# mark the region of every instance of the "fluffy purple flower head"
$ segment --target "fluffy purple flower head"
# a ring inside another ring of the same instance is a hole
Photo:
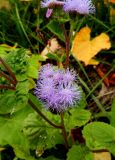
[[[66,12],[73,12],[73,11],[78,13],[81,14],[87,14],[94,13],[95,12],[95,8],[91,0],[66,0],[64,5],[63,6],[63,10]]]
[[[57,0],[45,0],[41,2],[41,7],[44,8],[51,8],[55,6],[63,6],[64,2]]]
[[[39,79],[37,82],[35,93],[37,97],[38,96],[40,99],[44,100],[46,100],[51,96],[52,96],[53,93],[55,93],[55,85],[53,79],[49,78],[41,80]],[[42,93],[41,91],[42,89]]]
[[[53,77],[54,73],[55,73],[54,68],[52,65],[48,64],[47,64],[43,66],[42,67],[39,73],[39,78],[44,79],[46,79],[52,77]],[[46,78],[44,78],[44,77],[45,77]]]
[[[37,97],[42,101],[46,109],[52,110],[57,112],[58,113],[63,112],[69,108],[77,104],[79,101],[81,97],[81,93],[78,86],[76,82],[76,75],[74,71],[73,70],[65,69],[67,70],[61,69],[59,69],[55,66],[48,64],[42,67],[39,73],[39,78],[36,85],[35,92],[34,92]]]

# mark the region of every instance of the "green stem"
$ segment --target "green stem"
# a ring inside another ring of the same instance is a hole
[[[98,99],[98,98],[95,97],[95,94],[94,96],[92,92],[91,96],[93,100],[94,100],[101,112],[106,113],[106,111]],[[89,94],[90,90],[86,83],[78,76],[78,78],[80,82],[84,87]]]
[[[33,109],[41,116],[44,120],[52,126],[56,128],[62,129],[63,127],[64,126],[54,124],[54,123],[49,120],[38,108],[29,98],[28,102]]]
[[[19,23],[21,30],[22,28],[23,33],[25,36],[27,40],[32,48],[33,49],[32,43],[31,42],[26,32],[23,24],[21,20],[18,8],[17,4],[15,4],[15,7],[17,19],[18,20],[17,23]]]
[[[64,113],[61,113],[60,115],[61,119],[62,131],[63,136],[65,144],[65,146],[68,150],[69,147],[67,139],[67,135],[64,123]]]
[[[110,113],[106,111],[105,113],[101,112],[97,113],[93,115],[93,119],[96,118],[105,117],[110,118]]]

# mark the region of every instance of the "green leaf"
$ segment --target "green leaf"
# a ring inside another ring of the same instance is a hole
[[[19,82],[16,87],[16,90],[15,91],[9,90],[5,90],[2,92],[1,90],[0,95],[0,114],[5,114],[14,112],[26,106],[28,100],[28,96],[29,86],[28,80],[20,82]]]
[[[28,141],[27,140],[22,131],[23,122],[26,116],[32,111],[30,107],[29,109],[28,106],[23,109],[13,114],[8,116],[9,115],[5,116],[0,116],[0,144],[1,146],[9,144],[9,145],[13,147],[17,157],[22,158],[24,159],[26,154],[28,158],[30,156],[29,145]]]
[[[16,105],[15,95],[16,97],[15,92],[15,91],[8,90],[4,91],[6,92],[0,93],[0,114],[6,114],[11,113],[14,109]]]
[[[86,141],[86,145],[92,150],[96,150],[105,149],[109,150],[114,156],[115,154],[115,128],[110,125],[103,122],[93,122],[89,124],[84,127],[83,132],[82,132],[84,137]]]
[[[88,149],[87,147],[79,145],[73,145],[71,149],[69,149],[69,152],[67,154],[67,160],[93,160],[93,157],[91,153]],[[89,158],[91,159],[88,159]]]
[[[7,56],[5,60],[5,61],[10,68],[15,74],[18,81],[22,81],[27,79],[27,75],[26,75],[29,65],[28,61],[29,59],[28,53],[29,51],[25,49],[21,48],[16,48],[16,49],[11,51]]]
[[[46,158],[42,158],[42,157],[38,160],[61,160],[53,156],[49,156]]]
[[[62,135],[60,135],[60,130],[58,129],[56,129],[51,126],[40,117],[37,115],[33,113],[31,113],[31,115],[30,113],[26,119],[25,118],[23,129],[24,134],[27,136],[30,142],[31,146],[32,149],[36,149],[37,147],[38,152],[43,152],[44,149],[53,147],[58,143],[59,143],[63,142],[62,137]],[[52,121],[51,118],[50,120]]]
[[[64,41],[64,37],[61,23],[57,22],[59,21],[54,20],[50,21],[47,25],[47,28],[54,34],[57,36],[58,36],[58,38],[62,40],[63,41]],[[62,24],[63,24],[63,23],[62,22]]]
[[[81,87],[79,87],[79,88],[81,92],[81,98],[78,104],[77,105],[78,108],[85,108],[87,105],[86,97],[84,92],[83,91]]]
[[[38,70],[40,66],[39,59],[39,55],[32,55],[29,59],[28,61],[29,65],[27,72],[27,74],[29,77],[37,79],[38,77]]]
[[[14,148],[15,155],[19,158],[27,160],[37,160],[35,158],[30,155],[30,153],[24,150],[24,147],[18,146],[13,146]],[[28,151],[29,151],[29,150],[28,149]]]
[[[1,44],[0,47],[0,56],[4,58],[6,57],[8,51],[9,53],[10,51],[15,49],[15,48],[10,46],[6,44]]]
[[[61,160],[56,158],[57,157],[50,156],[44,159],[45,160]]]
[[[35,140],[38,144],[38,140],[39,140],[42,135],[43,138],[46,133],[45,128],[46,130],[46,126],[44,122],[43,124],[42,118],[37,115],[33,113],[30,113],[26,119],[25,118],[23,129],[24,134],[28,137],[28,139],[33,141]],[[37,138],[37,142],[36,140]]]
[[[30,111],[30,109],[27,110],[28,107],[25,107],[25,108],[11,115],[4,116],[0,116],[0,144],[2,145],[9,144],[13,145],[12,144],[14,145],[19,143],[20,144],[21,144],[20,139],[23,138],[24,140],[23,135],[21,131],[22,127],[22,123],[25,117],[27,116]]]
[[[112,103],[110,115],[110,124],[115,127],[115,98]]]
[[[48,53],[46,56],[50,59],[55,60],[58,62],[62,61],[61,60],[57,55],[53,53],[52,55],[52,53]]]
[[[68,130],[69,130],[78,126],[79,126],[79,127],[84,125],[90,120],[91,114],[88,110],[77,108],[73,108],[69,111],[69,115],[67,112],[65,117],[66,121],[65,119],[65,125],[66,125]]]

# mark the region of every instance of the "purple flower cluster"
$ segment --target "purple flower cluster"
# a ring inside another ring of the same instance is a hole
[[[85,14],[94,13],[95,12],[95,8],[91,1],[92,0],[66,0],[66,1],[63,7],[64,11],[68,12],[73,11],[74,11],[81,14]]]
[[[81,97],[81,93],[78,86],[76,82],[76,75],[74,71],[73,70],[65,69],[67,70],[56,68],[57,67],[50,64],[47,64],[42,67],[39,73],[39,78],[36,85],[35,92],[34,92],[37,97],[42,101],[46,109],[53,110],[51,111],[56,111],[57,113],[64,112],[64,111],[78,103]]]
[[[93,13],[95,12],[95,8],[92,2],[92,0],[62,0],[64,1],[56,0],[45,0],[41,2],[42,9],[43,8],[53,8],[53,6],[62,6],[63,10],[66,12],[76,12],[80,14],[88,14]]]

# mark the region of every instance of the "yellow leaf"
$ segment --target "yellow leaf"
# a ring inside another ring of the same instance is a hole
[[[102,151],[104,152],[97,152],[93,153],[94,157],[94,160],[111,160],[111,154],[108,152]]]
[[[109,49],[111,46],[110,40],[108,35],[104,33],[102,33],[98,36],[92,39],[91,41],[90,36],[91,29],[87,27],[85,27],[81,29],[76,35],[73,41],[73,43],[71,51],[73,56],[77,59],[82,61],[87,65],[88,65],[91,59],[99,52],[104,49]]]
[[[94,59],[90,59],[89,64],[90,65],[98,65],[99,63],[100,62]]]

